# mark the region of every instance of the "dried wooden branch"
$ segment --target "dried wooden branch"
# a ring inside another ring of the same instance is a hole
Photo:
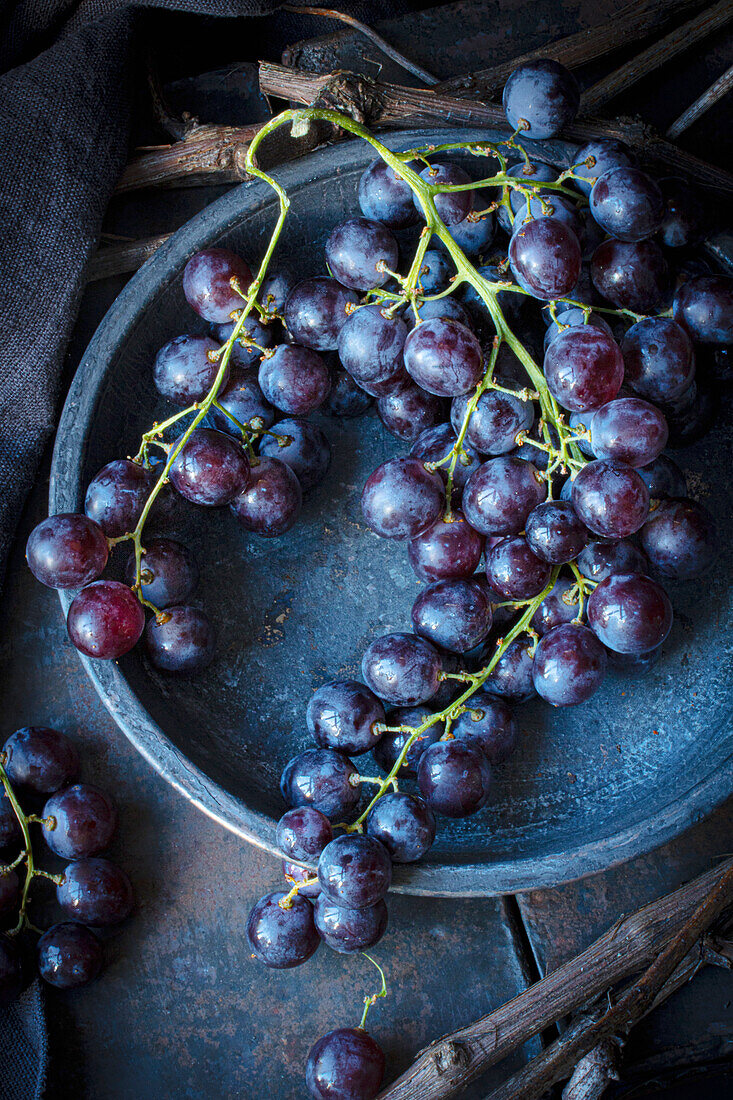
[[[733,858],[691,882],[619,921],[584,952],[556,970],[489,1015],[434,1042],[419,1054],[412,1066],[381,1094],[380,1100],[443,1100],[458,1091],[527,1040],[562,1017],[592,1002],[607,990],[650,964],[687,925],[691,916],[712,895],[721,896],[721,882],[730,897],[733,880]],[[590,1050],[604,1036],[599,1033],[585,1050]],[[718,911],[712,906],[708,911],[711,924]],[[575,1067],[582,1054],[582,1050],[570,1066]]]
[[[722,27],[733,18],[733,0],[719,0],[719,2],[661,38],[646,49],[586,90],[581,96],[580,115],[591,113],[625,89],[631,86],[677,55]]]
[[[136,271],[172,234],[163,234],[139,240],[126,241],[122,243],[103,247],[92,257],[87,272],[87,281],[90,282],[112,276]]]
[[[562,1100],[600,1100],[610,1083],[619,1079],[619,1044],[607,1039],[592,1050],[580,1060],[562,1093]]]
[[[733,64],[727,71],[723,74],[673,122],[667,131],[666,136],[671,140],[675,140],[720,99],[728,93],[733,87]]]
[[[437,126],[488,126],[506,130],[506,119],[502,108],[470,99],[447,96],[433,91],[379,83],[365,77],[348,73],[314,74],[266,62],[260,62],[260,85],[264,93],[278,96],[298,103],[311,104],[318,101],[351,113],[355,112],[372,127]],[[645,160],[657,163],[667,171],[684,172],[703,184],[724,191],[733,191],[733,174],[709,164],[667,142],[641,121],[630,119],[605,120],[599,119],[582,119],[563,130],[563,137],[583,143],[596,136],[612,137],[625,142],[640,153]]]
[[[244,165],[249,143],[260,128],[260,123],[244,127],[234,127],[207,125],[194,127],[181,141],[145,153],[127,166],[117,185],[117,192],[125,192],[147,187],[199,185],[209,182],[236,182],[248,178]]]

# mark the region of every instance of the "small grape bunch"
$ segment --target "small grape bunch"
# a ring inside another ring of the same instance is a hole
[[[73,989],[86,985],[96,978],[104,966],[104,944],[95,930],[119,924],[130,915],[135,900],[128,874],[102,854],[111,842],[118,818],[112,798],[97,787],[77,781],[80,763],[76,747],[70,739],[56,729],[38,726],[21,728],[11,735],[0,750],[0,853],[10,853],[11,862],[0,868],[0,919],[7,931],[0,933],[0,1004],[8,1003],[21,992],[25,970],[20,935],[25,929],[38,934],[35,963],[42,980],[59,989]],[[28,918],[31,886],[41,878],[53,883],[62,920],[42,933]],[[31,834],[32,826],[38,826],[51,853],[68,862],[58,874],[39,868]],[[29,806],[42,806],[38,813],[28,812]]]

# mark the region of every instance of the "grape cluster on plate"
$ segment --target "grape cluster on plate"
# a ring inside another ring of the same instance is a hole
[[[51,517],[30,535],[27,559],[37,578],[54,587],[83,587],[70,606],[67,629],[74,644],[91,657],[118,658],[144,634],[149,658],[160,670],[190,673],[211,660],[214,636],[205,614],[188,603],[197,571],[185,547],[164,538],[142,542],[147,518],[164,519],[170,491],[203,507],[229,507],[244,528],[268,538],[285,533],[297,519],[303,495],[327,473],[331,451],[323,432],[305,417],[320,407],[340,416],[363,415],[374,400],[384,426],[411,449],[374,470],[362,489],[361,508],[368,527],[381,537],[406,543],[410,566],[425,584],[412,609],[412,630],[377,638],[362,657],[363,682],[334,680],[318,688],[307,705],[305,721],[315,744],[287,763],[280,784],[289,809],[276,829],[288,886],[257,901],[246,930],[253,953],[270,967],[288,968],[308,960],[322,940],[339,952],[360,951],[376,944],[385,932],[392,865],[420,859],[434,842],[437,814],[460,819],[485,806],[495,766],[508,758],[518,738],[514,706],[537,694],[553,706],[580,705],[600,687],[609,661],[633,673],[653,665],[672,626],[672,606],[660,580],[696,577],[712,564],[716,531],[708,509],[688,497],[685,476],[664,448],[697,438],[710,423],[711,402],[698,368],[704,350],[723,353],[733,341],[733,280],[713,272],[691,251],[704,231],[697,196],[681,179],[654,180],[619,141],[593,140],[564,171],[526,152],[520,139],[554,136],[577,112],[579,92],[571,74],[552,60],[521,65],[507,81],[503,104],[514,134],[504,142],[451,143],[394,153],[353,121],[327,109],[288,110],[264,126],[249,151],[247,169],[276,188],[281,215],[257,275],[232,251],[212,247],[192,257],[183,274],[183,293],[210,331],[174,337],[158,354],[152,371],[156,388],[178,411],[146,432],[136,458],[110,463],[91,481],[83,515]],[[289,204],[280,187],[256,167],[256,146],[278,125],[323,118],[368,141],[379,154],[358,182],[360,214],[334,227],[325,245],[326,273],[299,281],[270,263]],[[362,1026],[331,1032],[311,1049],[306,1077],[313,1097],[367,1100],[379,1089],[385,1058]],[[99,579],[111,544],[132,541],[126,584]],[[351,758],[371,751],[384,777],[361,775]],[[362,791],[371,782],[375,796],[359,814]],[[492,175],[470,174],[471,163],[489,163]],[[404,778],[416,778],[419,794],[401,790]],[[154,612],[145,629],[144,605]]]
[[[99,788],[77,780],[81,763],[73,741],[53,727],[23,727],[11,735],[0,750],[0,856],[10,855],[11,863],[0,866],[0,927],[7,930],[0,933],[0,1006],[16,998],[23,986],[29,945],[22,935],[27,932],[40,934],[35,946],[37,971],[46,982],[60,989],[73,989],[87,984],[99,975],[104,963],[103,943],[93,929],[114,925],[126,919],[133,908],[133,889],[126,872],[100,854],[109,846],[118,821],[113,799]],[[31,886],[41,880],[52,883],[64,919],[41,934],[27,915]],[[39,868],[31,837],[31,826],[39,826],[45,842],[53,854],[68,862],[58,874]]]

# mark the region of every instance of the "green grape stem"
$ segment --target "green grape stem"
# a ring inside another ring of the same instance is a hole
[[[27,913],[30,886],[36,877],[47,877],[54,878],[36,867],[29,825],[29,819],[24,813],[18,801],[2,761],[0,761],[0,780],[17,819],[23,835],[23,848],[17,859],[8,866],[0,867],[0,874],[5,873],[24,863],[26,872],[22,888],[18,920],[16,924],[7,934],[13,936],[18,934],[26,927],[34,931],[38,931],[28,918]]]

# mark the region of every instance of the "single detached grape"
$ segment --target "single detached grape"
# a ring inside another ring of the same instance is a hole
[[[304,493],[315,487],[326,476],[331,460],[331,448],[327,438],[321,429],[307,421],[298,419],[286,419],[277,422],[273,428],[274,435],[265,436],[260,445],[260,455],[269,458],[277,458],[291,468],[298,480]]]
[[[505,392],[489,390],[481,394],[469,421],[465,438],[480,454],[497,455],[508,453],[515,447],[517,433],[531,429],[534,419],[534,408],[532,402]],[[451,408],[451,421],[456,432],[460,431],[466,416],[470,395],[454,397]]]
[[[407,863],[421,859],[427,852],[435,839],[436,825],[433,812],[421,798],[402,792],[390,792],[383,795],[376,803],[367,817],[366,826],[367,834],[385,846],[393,863]]]
[[[370,907],[358,909],[349,908],[335,903],[326,897],[321,890],[314,906],[314,916],[316,927],[321,937],[328,946],[339,953],[352,953],[365,950],[373,946],[381,940],[387,928],[388,914],[386,903],[382,899]]]
[[[361,793],[357,770],[349,759],[341,753],[328,749],[309,749],[295,756],[286,764],[281,777],[280,785],[283,798],[289,807],[312,806],[330,819],[341,820],[358,804]]]
[[[470,190],[438,193],[434,195],[435,208],[439,216],[448,227],[463,221],[473,208],[474,191]],[[471,183],[471,178],[460,166],[451,162],[432,164],[420,172],[421,177],[431,185],[439,185],[462,186]],[[416,194],[413,199],[416,208],[423,214]]]
[[[637,312],[651,312],[663,304],[668,296],[669,272],[662,250],[652,241],[625,242],[612,238],[601,243],[592,255],[591,274],[593,284],[598,292],[619,309],[627,309]]]
[[[579,598],[574,584],[569,578],[559,577],[550,592],[541,603],[533,616],[530,624],[532,628],[538,635],[542,636],[555,627],[573,621],[578,618],[579,610]]]
[[[145,644],[148,657],[155,668],[167,673],[188,674],[206,667],[211,663],[215,652],[216,634],[207,614],[196,607],[183,605],[171,607],[165,611],[160,622],[154,617],[149,620],[145,633]]]
[[[21,956],[14,939],[0,932],[0,1006],[7,1006],[19,996],[22,988],[23,970]]]
[[[348,220],[336,226],[332,231],[326,243],[326,261],[334,277],[345,286],[362,291],[366,291],[385,284],[397,267],[399,258],[397,242],[391,232],[379,221],[362,217]]]
[[[614,574],[625,573],[648,573],[648,561],[642,552],[631,542],[626,539],[615,540],[602,538],[588,543],[578,556],[577,565],[583,575],[589,579],[598,582]]]
[[[542,139],[552,137],[575,118],[580,100],[579,88],[573,74],[557,61],[550,59],[539,59],[521,63],[513,70],[504,87],[502,100],[505,113],[512,129],[526,132],[532,139]]]
[[[509,257],[511,269],[519,285],[534,297],[545,300],[556,299],[570,294],[578,280],[581,268],[581,249],[576,235],[567,225],[553,216],[535,219],[520,227],[512,236],[509,247]]]
[[[51,794],[70,783],[79,772],[79,757],[75,745],[62,733],[50,727],[24,727],[14,732],[6,741],[2,750],[5,755],[4,767],[12,785],[42,794]]]
[[[544,361],[544,371],[550,391],[559,403],[568,410],[578,412],[594,409],[616,397],[624,378],[624,363],[621,351],[613,338],[604,331],[591,325],[568,327],[557,336],[548,347]]]
[[[362,661],[362,673],[366,682],[376,695],[388,702],[401,706],[410,706],[430,700],[437,692],[440,685],[439,677],[443,669],[441,658],[437,650],[424,639],[408,633],[391,633],[378,638],[367,648]]]
[[[413,538],[425,531],[432,525],[440,514],[444,501],[443,480],[435,473],[431,473],[420,460],[409,457],[392,459],[378,467],[367,480],[362,493],[361,504],[363,516],[368,526],[381,537],[401,540]]]
[[[681,248],[698,242],[703,232],[703,211],[699,196],[684,180],[674,177],[667,177],[658,181],[664,204],[664,213],[659,235],[662,244],[669,248]]]
[[[232,286],[231,279],[237,280],[242,291],[246,293],[252,280],[252,274],[248,265],[238,256],[226,249],[210,248],[197,253],[188,261],[183,274],[183,291],[189,305],[202,317],[209,322],[220,323],[230,320],[232,312],[243,307],[243,298]]]
[[[322,405],[330,391],[331,383],[329,370],[323,358],[312,349],[289,345],[280,345],[271,356],[264,358],[259,368],[258,381],[265,399],[279,410],[289,414],[304,415]]]
[[[112,538],[131,532],[135,527],[157,479],[156,473],[127,459],[121,459],[109,463],[100,470],[88,486],[85,499],[85,513],[99,525],[106,536]],[[151,518],[160,513],[162,492],[155,500],[156,513],[151,511]]]
[[[317,350],[333,350],[337,348],[339,334],[352,308],[358,304],[358,297],[354,291],[345,287],[335,279],[321,276],[305,280],[297,285],[288,298],[285,309],[285,323],[295,343]]]
[[[362,909],[377,904],[387,893],[391,882],[392,872],[391,862],[386,848],[369,836],[355,833],[338,836],[325,847],[318,860],[318,876],[323,893],[328,899],[347,908]]]
[[[379,397],[377,404],[378,414],[385,427],[397,438],[410,442],[414,441],[421,433],[435,426],[444,416],[444,403],[442,399],[428,392],[406,379],[403,383],[395,387],[389,394]]]
[[[493,696],[484,690],[479,689],[465,704],[467,708],[456,720],[450,729],[455,738],[465,742],[480,750],[492,766],[503,763],[513,752],[519,738],[519,728],[513,710],[504,700]]]
[[[440,396],[453,396],[467,393],[476,386],[483,374],[483,358],[479,341],[465,326],[456,321],[440,318],[422,321],[409,334],[404,345],[404,361],[407,371],[418,385],[430,393]]]
[[[141,595],[159,608],[164,608],[184,602],[193,592],[197,586],[199,578],[199,569],[191,553],[187,547],[173,539],[157,538],[147,542],[141,564]],[[125,580],[131,587],[136,581],[136,561],[134,551],[128,559],[125,572]]]
[[[576,513],[588,529],[598,535],[609,538],[624,538],[639,530],[649,513],[649,492],[640,475],[631,467],[621,462],[611,459],[591,462],[581,469],[573,482],[572,493],[572,503]]]
[[[571,706],[584,702],[598,689],[605,675],[606,665],[606,654],[603,646],[593,632],[583,625],[563,624],[549,631],[540,641],[535,652],[533,672],[535,689],[542,698],[553,706]]]
[[[163,397],[180,407],[184,408],[206,397],[214,382],[221,365],[221,356],[214,358],[213,354],[219,351],[219,344],[209,336],[195,335],[183,335],[173,339],[158,352],[153,366],[153,378],[156,387]],[[228,367],[222,384],[227,384]]]
[[[368,687],[354,680],[332,681],[321,686],[309,700],[306,715],[307,725],[318,745],[324,748],[334,749],[354,755],[372,750],[382,733],[374,728],[385,721],[385,712],[382,703]]]
[[[431,810],[448,817],[459,818],[475,813],[486,803],[491,785],[491,768],[483,752],[469,744],[456,739],[450,741],[440,741],[428,748],[422,755],[418,769],[418,783],[421,793]]]
[[[339,1028],[326,1034],[315,1043],[309,1053],[306,1066],[306,1083],[311,1095],[316,1100],[373,1100],[379,1091],[384,1074],[385,1058],[383,1051],[371,1036],[361,1028]]]
[[[420,459],[425,464],[440,462],[450,454],[456,442],[457,437],[451,424],[443,423],[424,429],[416,438],[410,450],[410,455]],[[475,449],[464,440],[462,451],[455,464],[453,471],[453,482],[454,490],[462,490],[469,476],[480,466],[481,460]],[[450,464],[450,459],[435,469],[447,485]]]
[[[526,524],[525,535],[528,544],[533,553],[547,563],[564,563],[574,560],[585,546],[588,539],[588,533],[576,514],[571,504],[564,501],[548,501],[539,505],[531,512]]]
[[[519,600],[531,598],[539,594],[549,581],[551,570],[550,565],[535,554],[530,547],[526,538],[522,536],[504,537],[486,553],[486,578],[491,587],[509,600]]]
[[[116,581],[98,580],[82,589],[70,605],[67,617],[67,629],[69,637],[75,647],[87,656],[102,659],[117,659],[132,649],[141,636],[145,625],[145,615],[141,605],[129,587]]]
[[[395,170],[380,158],[376,158],[361,176],[358,189],[358,199],[361,210],[366,218],[374,219],[391,228],[404,228],[413,224],[418,220],[413,200],[413,193],[410,187]]]
[[[0,871],[0,920],[2,915],[10,912],[16,909],[20,901],[21,893],[20,881],[15,870],[2,868]],[[2,998],[0,994],[0,1003],[2,1003]],[[0,961],[0,969],[2,966],[2,961]],[[0,985],[2,980],[0,977]]]
[[[239,425],[250,426],[255,419],[262,423],[256,425],[267,429],[271,427],[275,419],[275,410],[265,398],[256,378],[237,367],[232,373],[227,387],[217,400],[218,404],[231,415],[227,415],[218,408],[212,408],[209,415],[213,424],[216,428],[241,440],[242,434]]]
[[[259,899],[250,912],[246,928],[247,939],[254,955],[267,966],[274,969],[289,969],[304,963],[314,954],[321,942],[315,926],[312,906],[306,899],[297,894],[288,901],[285,908],[279,904],[288,896],[282,891],[274,891]]]
[[[629,148],[622,142],[612,139],[592,139],[578,151],[573,169],[575,177],[573,181],[576,187],[586,196],[590,196],[593,186],[597,179],[613,169],[621,167],[634,167],[635,160]]]
[[[480,562],[486,540],[467,521],[462,512],[454,510],[450,520],[440,517],[424,532],[409,542],[408,559],[413,570],[420,579],[429,582],[452,578],[470,577]]]
[[[180,494],[193,503],[210,507],[222,506],[232,501],[247,485],[249,477],[249,462],[243,447],[228,435],[215,429],[198,427],[194,430],[172,463],[169,474],[171,483]]]
[[[338,338],[338,355],[343,366],[358,383],[383,383],[393,378],[402,369],[402,351],[407,335],[407,325],[399,316],[389,317],[385,308],[377,305],[367,305],[352,312],[340,330]]]
[[[695,375],[695,359],[691,340],[684,328],[671,318],[651,317],[637,322],[626,333],[621,344],[625,367],[624,380],[641,396],[653,402],[668,402],[680,397],[689,387]]]
[[[536,467],[528,461],[510,456],[500,456],[485,463],[471,476],[465,487],[462,500],[463,511],[470,525],[481,534],[488,535],[515,534],[522,530],[531,511],[544,500],[546,493],[545,484]]]
[[[599,583],[589,597],[587,608],[589,626],[607,648],[621,653],[642,654],[657,648],[665,640],[671,628],[673,616],[671,604],[663,588],[650,578],[638,573],[626,574],[614,574]]]
[[[277,458],[260,457],[257,465],[251,468],[248,486],[232,501],[231,509],[243,527],[263,537],[271,538],[282,535],[294,525],[300,513],[302,505],[302,491],[299,481],[292,469],[283,461]]]
[[[595,455],[600,459],[613,458],[634,467],[644,466],[658,457],[666,445],[669,433],[666,419],[660,410],[646,401],[632,397],[625,397],[608,402],[595,413],[591,427],[591,446]]]
[[[491,606],[487,595],[479,585],[469,579],[451,579],[434,582],[419,594],[412,608],[412,621],[416,633],[441,648],[458,653],[466,653],[485,639],[492,625]]]
[[[635,167],[621,166],[611,169],[598,178],[592,189],[590,197],[590,210],[594,220],[614,238],[627,242],[638,242],[654,234],[661,226],[664,214],[664,202],[660,188],[647,174]]]
[[[35,578],[48,587],[62,589],[79,587],[92,581],[101,575],[107,563],[109,550],[106,537],[101,527],[93,520],[82,514],[65,513],[48,517],[35,527],[29,536],[26,547],[26,557],[29,567]]]
[[[500,697],[512,704],[518,704],[532,698],[535,694],[533,679],[533,656],[529,639],[517,638],[508,645],[484,683],[484,690]],[[494,652],[486,652],[482,664],[486,664]]]
[[[344,419],[356,418],[365,414],[373,403],[372,397],[364,391],[348,372],[344,370],[337,370],[332,373],[330,392],[326,400],[325,407],[328,412],[334,416]]]
[[[675,579],[686,579],[700,575],[713,563],[717,550],[716,526],[713,517],[705,507],[695,501],[683,499],[663,501],[649,517],[640,532],[641,543],[652,565],[663,575]]]
[[[674,461],[665,454],[661,454],[651,463],[637,470],[648,488],[651,500],[673,497],[685,497],[687,493],[687,483],[684,473]]]
[[[413,707],[397,708],[389,714],[389,725],[409,727],[395,732],[386,732],[375,748],[373,754],[378,765],[384,772],[389,773],[395,765],[412,733],[416,729],[433,713],[434,702],[432,706],[420,705]],[[444,723],[436,722],[423,730],[410,745],[397,775],[416,777],[420,757],[426,748],[440,739],[444,732]]]
[[[270,348],[275,341],[275,329],[273,325],[261,323],[256,313],[247,315],[231,348],[228,366],[237,369],[248,368],[260,359],[263,349]],[[212,326],[213,333],[217,340],[222,344],[226,343],[231,336],[238,322],[233,321]]]
[[[285,813],[278,823],[276,833],[276,844],[288,859],[310,862],[316,861],[323,849],[333,838],[333,832],[331,824],[326,816],[314,807],[305,805],[291,809]]]
[[[97,977],[103,966],[103,950],[101,942],[91,930],[82,924],[71,922],[63,922],[55,925],[40,937],[37,947],[38,970],[41,978],[49,984],[60,989],[70,989],[82,987],[90,983]]]
[[[116,826],[117,816],[113,801],[106,793],[89,784],[77,783],[52,795],[45,804],[41,815],[43,836],[51,850],[60,857],[74,860],[96,855],[109,845]]]
[[[694,341],[705,344],[726,345],[733,343],[733,278],[722,275],[692,277],[680,286],[675,293],[673,308],[674,319],[685,328]]]
[[[127,918],[132,910],[134,899],[132,886],[127,873],[105,858],[87,858],[68,864],[62,873],[62,881],[56,887],[57,901],[66,916],[87,925],[102,926],[117,924]]]

